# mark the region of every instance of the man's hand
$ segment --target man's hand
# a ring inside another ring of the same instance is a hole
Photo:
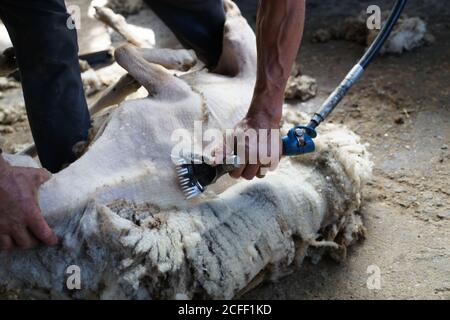
[[[240,148],[245,150],[245,164],[230,175],[236,178],[242,177],[246,179],[252,179],[256,176],[263,177],[269,167],[273,170],[278,163],[281,152],[281,143],[278,130],[277,138],[271,135],[271,129],[279,129],[284,99],[284,91],[296,56],[301,42],[304,24],[305,0],[285,0],[279,1],[261,0],[258,12],[256,28],[258,57],[257,66],[257,76],[253,99],[246,116],[237,126],[234,132],[234,136],[238,136],[248,133],[249,137],[256,130],[257,141],[244,141],[238,138],[233,151],[238,155],[244,153]],[[274,152],[271,141],[278,139],[279,152]],[[261,161],[261,155],[270,155],[272,162]],[[265,145],[264,141],[267,137],[267,153],[260,149]],[[216,152],[215,162],[219,160]],[[265,128],[267,132],[260,131]],[[226,155],[230,154],[229,148]]]
[[[251,181],[254,177],[262,178],[266,175],[267,171],[276,169],[281,155],[281,142],[279,132],[279,121],[265,116],[259,116],[253,115],[253,117],[247,116],[236,126],[232,137],[227,137],[228,142],[226,151],[227,155],[233,154],[237,154],[242,162],[241,167],[230,174],[233,178],[243,178]]]
[[[16,248],[29,249],[35,247],[41,242],[47,245],[54,245],[58,242],[56,237],[42,216],[37,201],[37,191],[40,185],[47,181],[51,175],[44,169],[13,167],[7,164],[0,156],[0,250],[11,250]]]

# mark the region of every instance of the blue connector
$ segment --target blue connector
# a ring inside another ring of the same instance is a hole
[[[293,156],[302,154],[311,153],[315,151],[315,144],[313,139],[317,137],[316,130],[310,127],[306,126],[298,126],[291,129],[286,136],[282,138],[283,144],[283,155],[288,156]]]

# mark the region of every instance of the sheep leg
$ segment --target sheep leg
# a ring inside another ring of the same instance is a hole
[[[95,7],[96,12],[95,15],[97,19],[113,29],[117,32],[129,43],[139,47],[143,45],[142,41],[132,33],[125,19],[122,15],[114,13],[114,11],[108,8],[104,7]]]
[[[197,61],[195,53],[191,50],[154,49],[135,48],[136,54],[149,63],[159,64],[167,68],[183,71],[187,71],[195,65]],[[88,108],[92,117],[94,115],[110,106],[119,104],[127,98],[131,94],[137,91],[142,85],[129,74],[127,74],[120,78],[118,82],[109,87],[105,93],[92,105]],[[37,151],[34,143],[18,154],[23,155],[27,155],[33,157],[37,156]],[[2,57],[0,55],[0,73],[4,70],[9,70],[13,71],[14,69],[1,68]]]
[[[116,62],[129,72],[132,77],[138,81],[141,85],[145,87],[151,96],[162,96],[166,99],[174,99],[176,100],[183,97],[191,91],[190,87],[182,80],[175,77],[160,65],[148,61],[142,54],[142,49],[137,48],[132,45],[124,45],[115,51]],[[145,51],[147,54],[151,51]]]
[[[224,7],[226,15],[226,21],[224,26],[223,49],[218,65],[214,71],[216,73],[236,77],[253,77],[256,73],[256,39],[253,31],[245,20],[236,4],[228,0],[224,0]]]
[[[195,53],[193,50],[177,49],[161,49],[153,48],[155,49],[143,48],[136,48],[136,52],[144,59],[148,62],[160,65],[168,69],[183,71],[187,71],[197,64],[197,58]]]
[[[91,106],[90,105],[89,109],[91,116],[110,106],[118,104],[125,100],[127,96],[137,91],[141,86],[133,77],[127,74],[122,76],[118,82],[108,88],[106,92]]]
[[[153,49],[135,48],[135,53],[141,57],[147,62],[159,65],[169,69],[173,69],[183,71],[187,71],[195,65],[197,61],[195,54],[192,50]],[[103,96],[90,107],[91,116],[110,106],[118,104],[125,100],[127,96],[137,91],[142,85],[129,74],[127,74],[121,78],[118,82],[110,87]]]

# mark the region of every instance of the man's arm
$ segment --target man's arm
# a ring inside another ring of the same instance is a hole
[[[53,245],[58,241],[42,216],[37,201],[37,191],[40,185],[49,179],[50,175],[46,170],[41,169],[14,167],[8,164],[0,154],[0,250],[10,250],[17,247],[25,249],[31,248],[37,245],[39,241],[49,245]]]
[[[257,17],[257,36],[258,64],[257,79],[252,102],[246,116],[236,128],[245,132],[249,129],[257,130],[262,129],[278,129],[281,120],[285,89],[293,65],[299,49],[303,33],[305,13],[305,0],[261,0]],[[247,155],[247,164],[231,174],[235,178],[242,177],[246,179],[252,179],[256,176],[262,177],[261,164],[249,164]],[[268,138],[268,150],[270,150],[270,132]],[[247,150],[253,148],[246,146]]]

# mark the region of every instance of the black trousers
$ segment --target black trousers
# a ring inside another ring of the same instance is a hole
[[[21,76],[26,107],[31,128],[41,164],[51,172],[56,172],[62,169],[63,165],[72,163],[75,159],[72,149],[76,143],[86,140],[90,126],[90,120],[79,69],[77,39],[76,30],[68,27],[69,16],[63,0],[0,0],[0,17],[8,31],[14,47]],[[225,19],[222,0],[145,0],[168,26],[170,27],[185,46],[193,48],[206,63],[212,66],[217,63],[222,49],[222,38]]]
[[[78,51],[76,30],[68,28],[69,17],[63,0],[0,0],[0,16],[8,31],[14,47],[21,76],[26,107],[31,129],[41,163],[46,168],[53,173],[60,170],[64,164],[69,164],[75,159],[72,150],[73,146],[78,142],[86,140],[90,126],[90,119],[83,90],[78,60]]]
[[[223,4],[223,0],[144,0],[174,33],[185,47],[194,49],[199,57],[210,67],[216,66],[222,51],[223,30],[225,21],[225,14]]]

